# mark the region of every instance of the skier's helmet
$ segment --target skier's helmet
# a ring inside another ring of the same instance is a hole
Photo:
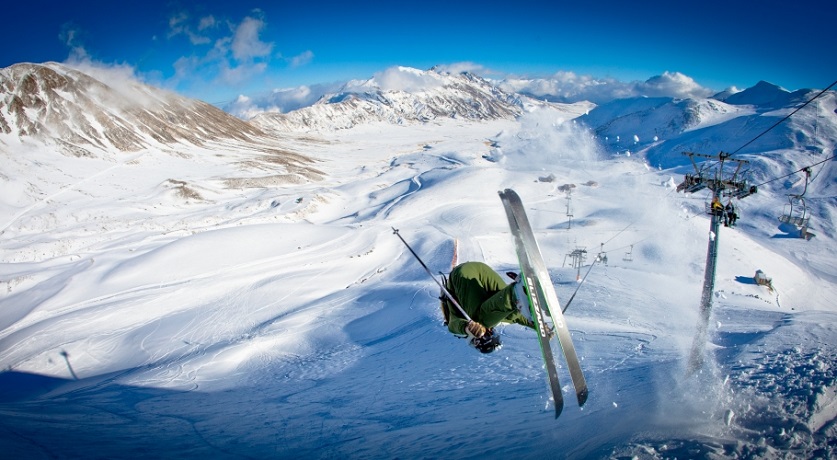
[[[472,339],[472,345],[482,353],[490,353],[501,348],[502,345],[498,334],[495,334],[493,329],[488,329],[482,338],[476,338]]]

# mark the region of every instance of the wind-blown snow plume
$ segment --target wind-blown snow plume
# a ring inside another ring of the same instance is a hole
[[[548,170],[558,162],[570,160],[586,162],[599,160],[602,156],[602,151],[591,131],[571,120],[566,120],[566,115],[548,106],[530,111],[519,118],[520,128],[518,132],[500,135],[497,146],[492,152],[491,159],[498,161],[510,169]]]

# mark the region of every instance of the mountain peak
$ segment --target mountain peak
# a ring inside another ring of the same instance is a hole
[[[787,103],[790,92],[774,84],[764,81],[759,81],[757,84],[740,92],[728,96],[724,101],[730,104],[741,105],[751,105],[770,108],[783,106]]]

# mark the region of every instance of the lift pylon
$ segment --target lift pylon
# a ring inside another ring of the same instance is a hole
[[[717,261],[720,225],[725,218],[724,206],[719,206],[721,198],[726,198],[731,201],[733,197],[741,199],[757,192],[757,187],[748,185],[746,181],[739,178],[743,166],[749,162],[743,160],[733,159],[730,154],[721,152],[716,156],[705,155],[691,152],[685,152],[689,157],[695,169],[696,175],[687,174],[682,183],[678,185],[677,190],[692,193],[708,188],[712,193],[712,203],[706,211],[711,215],[710,226],[710,235],[708,244],[705,273],[700,306],[701,318],[693,345],[689,365],[690,373],[702,368],[703,362],[704,350],[711,311],[715,280]],[[695,157],[705,158],[717,161],[717,167],[700,169],[695,161]],[[733,163],[735,167],[732,173],[725,171],[725,163]]]

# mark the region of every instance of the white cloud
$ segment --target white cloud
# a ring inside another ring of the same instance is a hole
[[[257,63],[246,63],[230,66],[224,64],[219,68],[218,79],[219,81],[230,85],[237,85],[247,81],[254,77],[264,73],[267,67],[267,63],[259,62]]]
[[[440,73],[459,74],[465,72],[481,75],[491,73],[483,66],[476,63],[466,61],[450,64],[442,64],[435,67],[435,70]]]
[[[69,55],[65,63],[81,70],[96,74],[104,79],[112,75],[109,85],[117,85],[121,77],[131,77],[131,81],[142,81],[171,89],[187,95],[205,91],[218,95],[232,87],[240,88],[250,86],[255,79],[264,75],[273,61],[292,67],[305,66],[314,60],[314,51],[307,50],[293,57],[283,58],[275,49],[275,43],[264,38],[267,24],[259,10],[254,11],[237,23],[213,15],[195,16],[186,11],[171,15],[168,20],[167,39],[193,45],[171,64],[175,73],[166,79],[161,72],[138,75],[136,69],[126,64],[108,64],[94,61],[83,44],[84,30],[72,23],[67,23],[62,27],[60,38],[69,47]],[[285,99],[277,110],[287,107],[298,108],[299,105]]]
[[[637,91],[649,96],[660,96],[680,98],[695,98],[708,97],[714,93],[710,90],[702,87],[691,78],[679,72],[670,72],[666,71],[662,75],[653,77],[637,85]]]
[[[82,30],[72,22],[63,24],[59,33],[59,38],[70,50],[69,59],[80,61],[84,61],[90,59],[89,55],[84,46],[82,37],[84,34]]]
[[[534,97],[563,102],[591,101],[599,104],[621,98],[644,97],[702,98],[710,96],[714,93],[709,89],[702,87],[691,78],[679,72],[667,72],[644,81],[624,82],[610,78],[598,78],[587,75],[579,75],[572,72],[560,71],[546,79],[529,79],[510,77],[498,83],[502,89],[530,95]]]
[[[174,80],[184,79],[187,78],[192,71],[199,66],[199,58],[192,56],[190,57],[180,57],[173,63],[173,67],[175,71]]]
[[[224,110],[243,119],[249,119],[261,112],[272,112],[285,113],[314,104],[325,95],[341,91],[342,85],[337,83],[319,84],[282,89],[277,89],[265,95],[257,97],[240,96],[233,102],[224,107]]]
[[[202,45],[211,43],[211,37],[199,34],[193,30],[189,22],[191,18],[186,12],[181,12],[169,18],[169,27],[168,38],[172,38],[181,35],[186,36],[193,45]],[[203,31],[215,25],[215,20],[211,16],[202,18],[199,22],[198,30]]]
[[[261,106],[254,100],[244,95],[239,95],[239,97],[225,107],[224,110],[242,119],[247,120],[261,113],[270,112],[281,113],[282,111],[278,107],[272,106]]]
[[[181,36],[188,38],[193,47],[190,54],[185,54],[173,63],[175,74],[167,81],[168,85],[187,92],[191,89],[212,87],[216,92],[224,86],[244,86],[267,71],[268,66],[273,58],[274,43],[263,39],[263,34],[267,25],[259,10],[254,10],[252,15],[247,16],[238,23],[222,20],[213,15],[196,18],[185,12],[172,16],[169,21],[169,40]]]
[[[374,75],[374,80],[383,91],[395,91],[418,92],[433,89],[442,86],[443,82],[436,73],[422,71],[417,69],[406,67],[391,67]]]
[[[309,64],[314,58],[314,54],[311,50],[307,50],[302,53],[298,55],[288,59],[288,61],[291,67],[298,67]]]
[[[274,44],[262,41],[260,37],[260,33],[265,26],[265,21],[251,17],[246,17],[236,28],[232,41],[231,48],[234,58],[238,60],[249,60],[255,58],[261,58],[269,56],[272,51]]]
[[[201,18],[198,25],[198,30],[205,30],[216,26],[217,22],[214,16],[208,16]]]

